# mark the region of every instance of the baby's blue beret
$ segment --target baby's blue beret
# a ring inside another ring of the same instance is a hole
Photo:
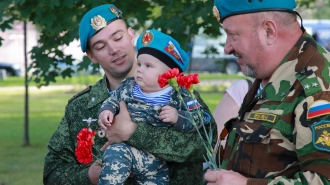
[[[138,52],[138,55],[144,53],[150,54],[154,56],[159,59],[171,68],[175,67],[179,68],[180,71],[185,72],[189,64],[189,58],[187,54],[180,46],[180,45],[175,39],[168,35],[153,29],[154,30],[147,30],[142,33],[139,37],[136,44],[136,48]],[[160,55],[164,55],[168,57],[163,57]],[[169,60],[165,60],[168,59],[169,57]],[[162,53],[160,54],[157,53]]]
[[[122,19],[122,13],[115,5],[111,4],[108,4],[104,5],[98,6],[88,11],[83,17],[80,23],[79,31],[80,43],[82,51],[85,52],[87,47],[88,40],[93,36],[100,30],[106,26],[113,21],[118,19]]]
[[[250,13],[266,11],[282,11],[293,12],[293,10],[296,6],[296,4],[295,0],[215,0],[213,11],[214,16],[216,17],[218,21],[222,23],[225,19],[229,17],[234,15]]]

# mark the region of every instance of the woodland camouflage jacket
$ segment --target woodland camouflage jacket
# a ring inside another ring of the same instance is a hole
[[[237,171],[248,178],[248,185],[264,185],[268,184],[277,185],[306,185],[311,184],[315,185],[330,184],[330,96],[330,53],[316,43],[309,34],[304,34],[286,56],[272,76],[269,82],[257,96],[255,96],[261,80],[256,80],[245,98],[240,111],[238,120],[232,124],[227,123],[226,128],[230,130],[230,125],[232,125],[232,129],[228,136],[222,167],[229,170]]]
[[[70,99],[65,109],[65,114],[61,121],[60,125],[51,138],[48,144],[48,152],[45,158],[43,178],[44,184],[55,185],[91,185],[88,175],[88,170],[90,165],[79,164],[75,157],[75,149],[78,132],[83,128],[87,128],[87,123],[82,120],[90,118],[95,119],[103,101],[107,99],[109,95],[106,85],[106,81],[104,77],[103,79],[79,93]],[[168,162],[170,177],[170,184],[176,185],[197,184],[202,184],[203,179],[202,170],[203,155],[205,151],[202,141],[196,132],[183,132],[171,127],[155,127],[149,124],[144,124],[138,123],[138,127],[127,143],[144,151],[152,153],[157,157]],[[96,135],[94,142],[95,148],[92,153],[102,159],[102,154],[99,150],[106,141],[106,138],[101,138]],[[207,106],[200,97],[196,91],[196,96],[198,101],[211,116],[211,114]],[[217,131],[213,117],[210,124],[206,125],[206,129],[212,124],[213,137],[217,136]],[[97,121],[93,121],[90,126],[93,130],[97,130],[98,126]],[[217,140],[214,137],[214,142]]]

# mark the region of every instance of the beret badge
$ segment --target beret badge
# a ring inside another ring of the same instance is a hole
[[[148,29],[147,31],[145,31],[142,37],[142,41],[141,39],[142,43],[142,45],[145,46],[149,45],[152,41],[154,37],[152,33],[152,31],[151,33]]]
[[[213,12],[214,17],[216,18],[219,23],[220,21],[220,15],[219,11],[216,6],[213,6],[212,10]]]
[[[120,16],[120,14],[122,14],[122,13],[117,7],[113,5],[114,6],[109,7],[110,11],[115,14],[118,19]]]
[[[91,19],[91,25],[93,29],[97,31],[105,27],[107,24],[106,25],[106,20],[102,17],[99,15],[95,16]]]

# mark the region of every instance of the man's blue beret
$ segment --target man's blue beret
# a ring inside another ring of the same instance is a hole
[[[107,4],[99,6],[98,6],[88,11],[83,17],[80,23],[79,31],[80,43],[82,51],[85,52],[86,50],[89,39],[106,26],[113,21],[118,19],[122,19],[122,13],[117,7],[112,4]]]
[[[295,0],[215,0],[213,11],[214,16],[216,17],[218,21],[222,23],[225,19],[229,17],[234,15],[250,13],[266,11],[282,11],[293,12],[293,10],[296,6],[296,4]]]
[[[189,58],[186,52],[181,48],[179,43],[175,39],[168,35],[153,29],[151,30],[147,30],[142,33],[139,37],[136,44],[136,48],[138,52],[138,55],[143,54],[149,54],[157,58],[171,68],[178,68],[181,72],[185,72],[189,64]]]

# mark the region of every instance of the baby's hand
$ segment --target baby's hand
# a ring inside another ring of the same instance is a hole
[[[159,117],[163,122],[170,122],[171,124],[175,124],[177,122],[178,118],[178,113],[176,109],[170,106],[166,106],[162,107]]]
[[[114,115],[113,114],[112,112],[108,110],[105,110],[103,111],[99,114],[98,125],[103,128],[106,129],[108,127],[110,127],[113,120]]]

